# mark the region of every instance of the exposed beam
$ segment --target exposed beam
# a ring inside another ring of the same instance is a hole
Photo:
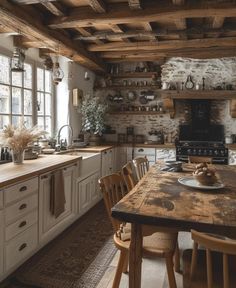
[[[56,6],[56,5],[50,2],[41,2],[42,5],[53,14],[56,16],[64,16],[64,11]]]
[[[47,44],[49,48],[53,50],[57,50],[60,54],[72,59],[89,68],[95,70],[99,71],[104,70],[103,64],[93,55],[86,51],[82,45],[80,44],[75,45],[71,39],[56,31],[51,31],[40,22],[40,20],[35,17],[30,15],[25,11],[19,7],[17,7],[6,0],[2,0],[0,6],[0,23],[7,26],[14,31],[20,31],[21,36],[29,37],[34,40],[43,43]]]
[[[186,0],[172,0],[173,4],[176,5],[184,5],[185,1]]]
[[[106,6],[104,2],[102,1],[104,0],[88,0],[88,3],[91,7],[96,13],[105,13],[106,11]]]
[[[90,28],[86,28],[78,27],[79,28],[75,28],[82,36],[83,37],[91,37],[92,35],[92,34],[89,29]],[[96,39],[91,40],[93,41],[97,44],[104,44],[103,41]],[[81,36],[76,37],[78,38]]]
[[[12,2],[22,5],[26,5],[39,4],[52,2],[56,2],[58,0],[12,0]]]
[[[125,32],[121,26],[122,25],[118,25],[114,24],[115,25],[109,25],[109,26],[113,32],[118,33],[122,34],[121,35]],[[122,38],[121,36],[121,40],[127,43],[127,42],[131,42],[128,37]]]
[[[102,51],[143,51],[147,50],[152,51],[156,51],[166,49],[174,49],[197,48],[221,47],[236,47],[236,37],[228,37],[226,38],[215,38],[217,39],[211,38],[200,39],[188,40],[172,40],[160,41],[156,43],[154,42],[147,41],[127,43],[117,42],[119,43],[108,43],[101,45],[89,45],[88,48],[89,51],[97,52]]]
[[[153,22],[164,20],[167,21],[174,21],[179,19],[188,18],[221,17],[227,16],[228,17],[236,17],[236,5],[228,2],[211,2],[199,0],[199,1],[190,2],[188,5],[178,6],[170,5],[168,1],[159,1],[155,5],[147,3],[144,10],[133,10],[125,9],[123,3],[119,3],[110,5],[107,10],[108,13],[98,14],[85,9],[74,9],[70,15],[66,17],[58,17],[51,20],[49,24],[50,28],[61,28],[84,27],[88,27],[96,25],[112,25],[117,24]]]
[[[141,4],[141,0],[128,0],[129,5],[130,9],[135,10],[137,10],[142,9]]]
[[[145,31],[152,32],[153,31],[152,26],[149,22],[145,23],[143,25]],[[152,41],[157,41],[156,37],[154,36],[150,36],[152,35],[148,36],[148,35],[145,37],[149,37],[151,40]]]
[[[179,30],[183,30],[187,28],[186,21],[187,20],[183,18],[179,18],[181,19],[175,20],[176,29],[177,28]]]

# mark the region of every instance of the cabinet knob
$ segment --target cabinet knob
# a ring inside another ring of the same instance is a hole
[[[27,204],[23,203],[25,204],[22,204],[19,208],[19,210],[22,210],[27,208]]]
[[[26,191],[27,190],[27,186],[23,186],[18,190],[21,192]]]
[[[27,244],[25,243],[23,243],[19,248],[18,250],[21,251],[27,247]]]
[[[19,225],[18,227],[20,228],[24,227],[27,223],[26,221],[22,221]]]

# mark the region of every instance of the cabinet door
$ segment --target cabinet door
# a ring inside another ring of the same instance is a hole
[[[42,237],[46,234],[51,230],[56,231],[57,227],[62,224],[63,220],[73,216],[74,208],[73,201],[74,203],[74,187],[75,185],[74,180],[75,166],[70,166],[72,167],[67,167],[63,168],[64,185],[65,193],[65,199],[66,201],[65,206],[65,210],[60,216],[56,218],[55,216],[51,214],[50,209],[50,204],[51,182],[51,173],[44,175],[40,176],[40,192],[39,215],[39,223],[40,237]],[[53,236],[55,232],[50,232]]]
[[[80,215],[85,213],[90,207],[91,201],[91,187],[90,189],[91,183],[91,177],[89,177],[79,182],[78,187],[79,187],[78,191],[79,195],[78,200],[79,198],[79,213]]]
[[[91,194],[91,201],[92,205],[96,204],[101,198],[101,194],[98,182],[99,178],[99,172],[96,172],[96,173],[90,176],[91,180],[90,190]]]
[[[3,273],[3,237],[4,233],[3,228],[3,213],[0,209],[0,279]]]

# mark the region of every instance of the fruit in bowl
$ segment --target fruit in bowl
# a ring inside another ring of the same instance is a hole
[[[215,170],[211,168],[208,167],[207,163],[201,163],[197,165],[196,164],[196,169],[193,173],[194,178],[201,184],[203,185],[210,186],[216,183],[218,179],[217,178],[215,174]]]

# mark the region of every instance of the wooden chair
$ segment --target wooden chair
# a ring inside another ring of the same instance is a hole
[[[211,157],[199,156],[188,156],[188,162],[191,163],[201,163],[206,162],[204,163],[212,164],[212,159]]]
[[[122,167],[122,175],[123,177],[128,190],[129,191],[130,191],[134,188],[136,184],[135,179],[133,173],[132,166],[131,162],[128,162],[127,164]],[[174,267],[176,272],[180,272],[180,253],[178,244],[178,240],[176,243],[175,257],[174,262]]]
[[[231,288],[236,287],[236,241],[222,236],[208,234],[202,233],[192,230],[192,238],[194,241],[194,245],[193,249],[189,249],[184,251],[183,259],[184,265],[184,273],[183,280],[184,288]],[[201,249],[197,250],[199,245],[203,246],[206,250]]]
[[[138,180],[142,180],[140,179],[146,174],[149,169],[149,162],[146,156],[142,157],[138,157],[134,159],[133,158],[133,162],[136,174]]]
[[[119,237],[122,225],[126,225],[118,221],[118,220],[111,217],[111,209],[118,201],[122,199],[126,192],[124,185],[124,181],[121,175],[117,174],[113,174],[101,178],[99,181],[100,186],[103,196],[105,204],[109,217],[110,218],[115,232],[114,237],[114,242],[116,246],[120,251],[120,255],[116,272],[112,288],[118,288],[119,286],[122,273],[127,271],[128,255],[130,243],[130,240],[124,241]],[[173,267],[173,257],[175,250],[177,238],[177,234],[174,230],[173,233],[155,233],[156,227],[147,226],[143,226],[142,230],[143,236],[143,254],[148,256],[152,256],[163,257],[166,261],[167,271],[169,282],[169,288],[176,288],[176,284],[174,272]]]

